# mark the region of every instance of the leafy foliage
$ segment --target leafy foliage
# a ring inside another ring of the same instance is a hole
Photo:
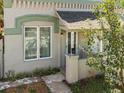
[[[25,72],[15,73],[15,71],[11,70],[10,70],[6,73],[4,74],[6,74],[6,78],[2,78],[1,81],[3,80],[4,81],[14,81],[18,79],[21,79],[29,77],[39,77],[48,75],[53,74],[54,74],[60,71],[58,68],[52,68],[50,67],[46,69],[38,68],[36,69],[31,72]]]
[[[5,90],[0,90],[0,93],[5,93]]]
[[[31,89],[30,88],[29,93],[37,93],[36,90]]]
[[[72,92],[73,93],[109,93],[109,91],[105,92],[106,89],[107,91],[107,83],[106,85],[103,78],[96,78],[98,79],[93,78],[89,78],[87,79],[86,79],[79,81],[76,83],[70,85]]]
[[[93,39],[93,35],[96,33],[91,33],[90,37],[89,38],[89,54],[88,61],[89,65],[94,67],[101,71],[105,74],[105,80],[109,85],[112,93],[114,92],[112,91],[118,87],[122,92],[123,93],[124,91],[124,57],[124,32],[121,26],[120,19],[120,18],[117,13],[116,15],[115,11],[116,0],[104,0],[101,4],[100,3],[96,9],[95,14],[100,23],[101,27],[101,35],[99,35],[99,40],[102,40],[104,43],[104,51],[102,52],[97,53],[95,57],[94,56],[92,52],[92,51],[91,47],[94,41]],[[107,24],[109,28],[105,28],[104,23],[105,20],[108,21],[105,23]],[[104,17],[105,19],[104,21]]]
[[[3,9],[3,0],[0,0],[0,9]]]
[[[122,6],[124,9],[124,0],[120,0]]]

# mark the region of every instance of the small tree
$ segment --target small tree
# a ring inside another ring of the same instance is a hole
[[[121,4],[123,8],[124,6],[124,0],[121,0]]]
[[[104,73],[105,77],[105,83],[106,81],[108,85],[109,84],[110,87],[108,87],[112,90],[111,92],[113,93],[113,90],[118,88],[120,90],[124,93],[124,32],[121,26],[120,19],[119,15],[115,13],[116,1],[117,0],[105,0],[101,3],[99,4],[95,12],[95,14],[97,18],[100,22],[101,26],[102,35],[100,35],[99,34],[98,39],[103,41],[104,43],[104,47],[103,52],[100,52],[95,55],[95,58],[92,52],[92,48],[91,47],[94,41],[93,36],[94,33],[92,32],[89,37],[89,43],[88,41],[89,48],[89,52],[88,63],[89,65],[94,67]],[[107,30],[104,26],[104,21],[103,19],[104,17],[109,27]]]

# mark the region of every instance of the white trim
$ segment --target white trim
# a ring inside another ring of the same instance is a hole
[[[31,28],[36,27],[37,30],[37,26],[24,26],[23,31],[24,29],[24,43],[23,41],[24,45],[24,50],[23,48],[24,54],[24,58],[23,56],[24,60],[24,61],[28,61],[37,60],[37,58],[31,59],[25,59],[25,28],[28,27],[33,27]]]
[[[53,29],[52,28],[54,27],[50,26],[39,26],[39,28],[42,27],[50,27],[50,57],[46,57],[40,58],[40,55],[38,59],[45,59],[52,58],[52,39],[53,41],[52,37],[53,39],[52,34],[53,36],[52,32],[53,34]]]
[[[38,0],[40,1],[34,1],[36,0],[32,1],[18,0],[12,0],[14,1],[13,6],[15,8],[26,8],[41,9],[46,9],[44,10],[53,8],[58,9],[58,8],[61,9],[61,8],[68,9],[72,9],[70,8],[75,9],[87,9],[87,10],[92,8],[88,5],[97,6],[97,4],[93,4],[79,3],[73,3],[59,2],[47,2],[40,0],[42,1]],[[93,9],[95,8],[93,7],[92,7]]]
[[[25,26],[23,27],[24,33],[24,44],[23,48],[24,46],[23,52],[24,50],[24,58],[23,56],[25,62],[26,61],[33,61],[43,59],[47,59],[52,58],[52,42],[53,38],[52,40],[53,36],[52,38],[53,33],[52,35],[53,31],[53,27],[52,26]],[[31,28],[35,27],[37,30],[37,58],[29,59],[25,59],[25,28],[28,27],[30,28],[33,27]],[[40,49],[39,51],[40,47],[40,27],[50,27],[50,57],[46,57],[40,58]]]
[[[39,59],[40,55],[40,27],[38,25],[37,30],[37,59]]]
[[[78,54],[78,32],[76,31],[75,30],[76,34],[76,54]]]
[[[100,50],[98,51],[103,52],[103,42],[104,41],[100,40]]]
[[[66,32],[66,54],[68,54],[68,32]]]

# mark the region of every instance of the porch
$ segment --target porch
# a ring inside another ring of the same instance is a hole
[[[77,81],[81,79],[87,78],[93,76],[95,76],[98,72],[94,69],[88,66],[87,63],[87,59],[88,41],[88,37],[86,33],[83,33],[90,30],[100,30],[100,25],[93,14],[91,13],[93,12],[88,12],[82,11],[84,12],[78,11],[79,12],[71,11],[72,12],[68,11],[64,12],[65,11],[59,12],[61,11],[57,12],[60,20],[61,26],[60,25],[61,35],[61,40],[60,44],[61,44],[60,50],[61,56],[61,62],[60,67],[61,65],[62,72],[64,72],[66,79],[68,83],[72,83]],[[93,52],[96,53],[99,51],[102,51],[102,41],[100,41],[96,38],[95,37],[95,42],[93,46]],[[67,16],[71,18],[67,19]],[[78,17],[75,16],[79,15],[78,16]],[[80,18],[79,16],[80,14]]]
[[[88,39],[84,34],[84,33],[80,31],[79,32],[77,31],[72,32],[74,31],[69,32],[71,31],[65,31],[67,32],[63,32],[61,36],[61,49],[60,47],[61,51],[61,56],[60,58],[61,62],[60,64],[61,70],[65,76],[67,81],[69,82],[67,83],[72,83],[82,79],[87,78],[93,76],[94,76],[98,73],[97,72],[96,70],[92,68],[87,65],[87,55],[88,57],[87,50],[88,46],[87,42],[88,44]],[[96,44],[94,44],[94,52],[98,52],[100,50],[100,46],[99,42],[96,42]]]

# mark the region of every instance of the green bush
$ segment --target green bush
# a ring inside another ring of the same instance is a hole
[[[28,72],[24,72],[16,74],[16,79],[22,79],[28,77],[32,77],[32,73]]]
[[[0,93],[5,93],[5,88],[4,90],[0,90]]]
[[[49,67],[48,69],[38,69],[40,68],[35,69],[32,73],[33,76],[39,76],[37,77],[42,76],[53,74],[54,74],[60,71],[58,68],[53,68]]]
[[[16,71],[10,70],[6,73],[4,74],[6,74],[6,78],[11,81],[14,81],[16,79],[15,75],[16,77],[15,72]]]
[[[72,91],[72,93],[110,93],[105,91],[105,90],[109,89],[107,88],[107,84],[104,82],[104,78],[102,77],[103,78],[99,78],[93,79],[95,78],[90,78],[79,81],[76,83],[70,85],[70,87]]]
[[[36,90],[31,89],[30,88],[29,93],[37,93]]]
[[[37,68],[31,72],[23,72],[15,74],[15,71],[9,70],[11,71],[9,71],[5,74],[6,76],[6,78],[4,78],[0,79],[2,81],[13,81],[18,79],[22,79],[28,77],[39,77],[48,75],[53,74],[54,74],[60,71],[58,68],[52,68],[50,67],[46,69],[38,68]]]

